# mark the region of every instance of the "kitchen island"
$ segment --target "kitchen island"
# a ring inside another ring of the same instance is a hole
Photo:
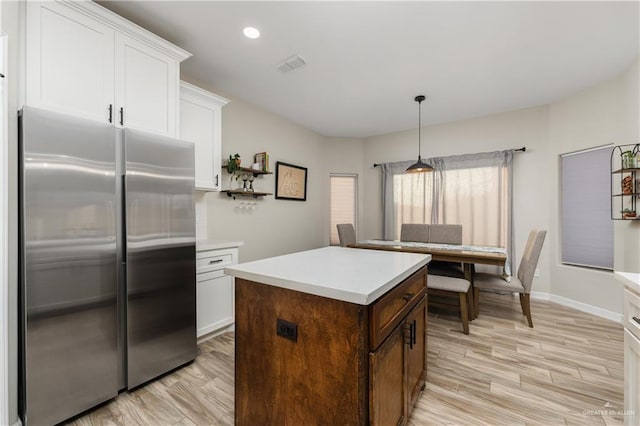
[[[261,424],[329,424],[352,425],[379,424],[405,424],[426,380],[426,266],[431,259],[431,255],[364,250],[339,247],[328,247],[226,267],[224,272],[236,278],[235,420],[238,425]]]

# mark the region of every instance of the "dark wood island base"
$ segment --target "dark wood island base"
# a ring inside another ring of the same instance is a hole
[[[236,278],[235,422],[239,425],[404,425],[424,385],[426,377],[426,268],[422,268],[369,305],[361,305]]]

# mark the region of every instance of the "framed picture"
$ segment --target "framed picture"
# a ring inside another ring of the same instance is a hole
[[[306,201],[307,179],[307,168],[281,162],[276,162],[276,168],[275,172],[276,176],[276,180],[275,199],[281,199],[302,201]]]

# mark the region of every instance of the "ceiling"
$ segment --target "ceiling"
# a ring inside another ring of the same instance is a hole
[[[422,124],[428,125],[546,104],[616,76],[627,69],[639,55],[639,2],[627,2],[278,2],[102,1],[102,5],[194,54],[181,65],[182,77],[248,101],[326,136],[365,137],[417,127],[417,106],[413,99],[419,93],[428,97],[422,105]],[[281,61],[296,53],[308,63],[304,66],[286,74],[276,70]],[[259,39],[251,40],[244,37],[241,29],[250,25],[262,31]]]

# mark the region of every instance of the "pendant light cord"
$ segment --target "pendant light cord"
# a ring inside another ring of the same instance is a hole
[[[418,101],[419,105],[419,125],[418,129],[419,133],[419,158],[421,158],[421,104],[422,100]]]

